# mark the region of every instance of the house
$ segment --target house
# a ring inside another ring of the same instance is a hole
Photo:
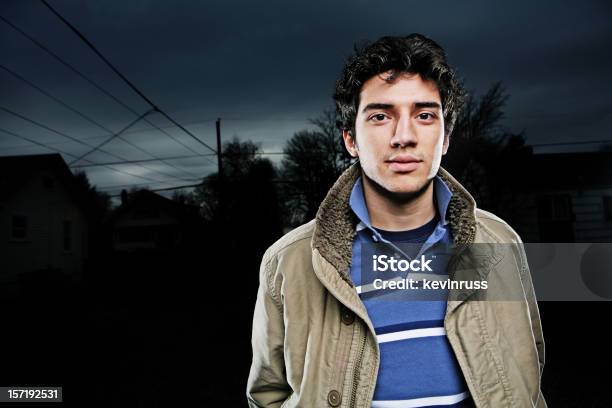
[[[5,282],[15,281],[22,273],[46,270],[58,270],[65,274],[76,276],[81,273],[88,251],[88,231],[87,210],[83,196],[72,173],[60,154],[39,154],[41,155],[0,156],[0,281]]]
[[[202,236],[203,228],[203,221],[199,215],[197,206],[182,204],[164,197],[148,190],[142,189],[128,195],[123,191],[122,196],[122,203],[111,216],[108,222],[108,227],[112,233],[113,249],[119,252],[150,251],[162,252],[188,248],[196,244]]]
[[[529,180],[525,180],[527,196],[524,207],[521,211],[520,223],[515,226],[525,242],[612,242],[612,152],[602,151],[600,152],[586,152],[543,154],[533,155],[530,163]]]

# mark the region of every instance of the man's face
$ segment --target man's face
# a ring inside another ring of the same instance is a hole
[[[408,195],[422,190],[436,174],[439,168],[442,156],[448,150],[448,138],[444,134],[444,125],[441,99],[436,84],[431,81],[425,81],[417,74],[404,73],[397,76],[393,82],[388,83],[382,78],[387,78],[390,73],[384,73],[370,78],[362,86],[356,120],[354,140],[346,130],[343,134],[346,147],[353,157],[358,157],[362,168],[366,176],[388,192]]]

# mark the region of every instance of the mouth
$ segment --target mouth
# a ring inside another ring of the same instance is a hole
[[[391,171],[401,173],[406,173],[411,172],[415,170],[419,167],[423,160],[415,156],[408,154],[402,154],[390,158],[390,159],[385,161],[388,165]]]

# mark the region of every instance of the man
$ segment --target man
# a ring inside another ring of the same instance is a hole
[[[322,203],[315,219],[287,234],[268,249],[263,258],[260,273],[260,283],[253,321],[253,360],[247,386],[247,398],[251,407],[425,407],[429,406],[524,407],[546,407],[539,385],[544,364],[544,345],[538,309],[520,238],[504,221],[476,207],[473,197],[440,165],[442,156],[447,152],[452,129],[462,105],[463,91],[440,46],[420,34],[403,37],[385,37],[358,50],[346,65],[336,87],[335,99],[345,146],[358,161],[340,176]],[[361,253],[367,245],[381,244],[401,252],[400,244],[419,243],[423,252],[447,243],[458,247],[454,261],[442,265],[445,273],[456,281],[471,269],[488,280],[490,292],[449,288],[444,301],[381,301],[362,271]],[[518,298],[492,297],[494,293],[519,293]],[[504,251],[503,244],[514,244],[512,250]],[[484,252],[470,249],[481,244]]]

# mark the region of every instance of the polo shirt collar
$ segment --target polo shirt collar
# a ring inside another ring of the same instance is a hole
[[[366,205],[363,186],[362,176],[359,176],[352,189],[349,201],[349,204],[352,210],[360,221],[361,226],[358,226],[358,230],[366,227],[375,231],[371,224],[368,210]],[[448,225],[447,212],[452,195],[451,191],[446,184],[437,174],[434,179],[434,193],[437,205],[438,212],[441,218],[440,223],[443,225]]]

